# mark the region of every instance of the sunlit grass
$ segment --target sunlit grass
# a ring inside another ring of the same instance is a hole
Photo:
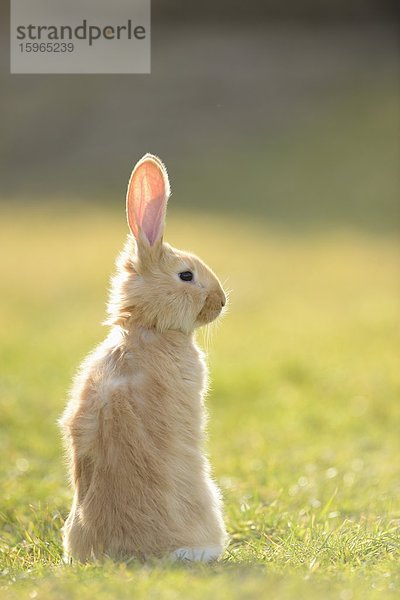
[[[229,312],[210,337],[200,333],[199,340],[208,345],[211,373],[209,449],[216,476],[224,492],[227,524],[232,540],[221,565],[185,567],[168,564],[72,567],[61,565],[60,528],[68,510],[70,500],[56,420],[62,410],[71,377],[78,362],[106,333],[102,326],[109,276],[126,231],[123,212],[92,212],[87,208],[41,209],[2,213],[0,237],[2,246],[0,312],[1,350],[0,410],[2,425],[0,441],[2,493],[0,503],[2,589],[5,597],[82,598],[175,598],[189,593],[191,598],[257,598],[265,596],[284,598],[372,598],[399,594],[400,455],[399,366],[399,247],[395,239],[346,232],[306,235],[272,232],[262,224],[223,217],[172,213],[165,236],[172,244],[192,250],[209,262],[231,291]]]

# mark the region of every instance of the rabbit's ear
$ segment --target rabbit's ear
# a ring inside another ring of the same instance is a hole
[[[167,202],[170,192],[170,187],[167,172],[165,167],[159,158],[147,153],[135,166],[129,181],[127,195],[127,217],[129,226],[138,243],[143,235],[151,246],[162,239]]]

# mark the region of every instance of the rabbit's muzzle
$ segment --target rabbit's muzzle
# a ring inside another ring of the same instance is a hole
[[[226,297],[222,289],[210,292],[207,296],[203,306],[197,318],[198,321],[203,324],[209,323],[218,317],[226,303]]]

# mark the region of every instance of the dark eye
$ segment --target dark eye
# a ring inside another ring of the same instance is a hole
[[[193,279],[193,273],[190,271],[186,271],[179,273],[179,276],[182,281],[192,281]]]

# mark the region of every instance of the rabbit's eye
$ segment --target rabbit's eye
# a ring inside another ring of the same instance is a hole
[[[179,273],[179,276],[182,281],[192,281],[193,279],[193,273],[190,271],[186,271]]]

